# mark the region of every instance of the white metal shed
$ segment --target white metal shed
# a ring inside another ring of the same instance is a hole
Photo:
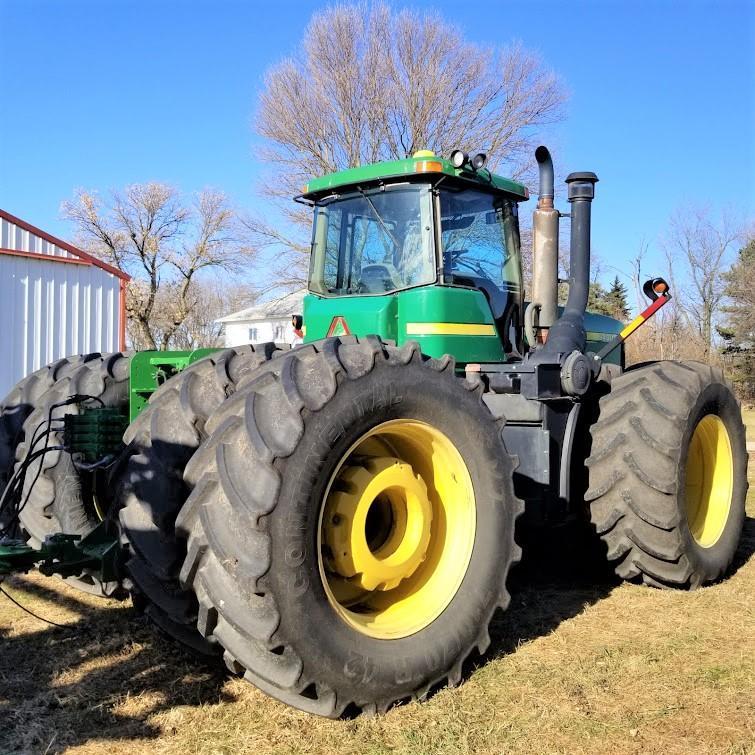
[[[125,288],[129,276],[108,264],[0,209],[0,361],[0,401],[15,383],[29,373],[60,358],[76,354],[119,351],[125,349]]]

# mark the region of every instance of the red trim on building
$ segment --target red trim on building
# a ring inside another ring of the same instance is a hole
[[[21,257],[68,264],[91,266],[91,263],[82,259],[75,259],[68,257],[62,257],[53,255],[22,251],[12,249],[0,248],[0,254],[4,255]]]
[[[122,279],[120,280],[119,300],[120,317],[119,328],[119,348],[122,352],[126,350],[126,291],[127,281]]]
[[[116,276],[125,281],[130,280],[130,276],[114,267],[60,239],[53,236],[5,211],[0,208],[0,217],[37,236],[60,248],[64,249],[87,263],[98,267]],[[62,260],[64,258],[54,257],[51,255],[40,255],[58,260]]]

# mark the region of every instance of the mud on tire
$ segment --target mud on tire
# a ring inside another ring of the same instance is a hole
[[[694,588],[720,578],[730,566],[742,531],[747,487],[745,437],[739,406],[720,369],[694,362],[665,361],[636,367],[613,380],[610,392],[600,400],[599,417],[591,429],[592,447],[587,463],[589,478],[588,500],[591,519],[620,577],[659,587]],[[710,484],[712,469],[701,469],[701,459],[690,451],[697,428],[706,417],[718,418],[711,421],[724,429],[731,452],[730,465],[731,489],[728,510],[723,513],[717,537],[705,543],[696,537],[688,503],[688,475]]]
[[[193,593],[182,589],[178,582],[178,573],[185,554],[185,542],[176,539],[174,529],[176,515],[188,496],[188,490],[183,480],[183,471],[189,459],[205,437],[205,422],[208,416],[250,376],[259,365],[270,359],[277,348],[271,343],[255,347],[246,346],[220,351],[194,363],[159,387],[152,396],[149,403],[127,430],[124,440],[128,444],[121,459],[116,496],[122,535],[130,550],[130,557],[127,563],[134,601],[160,629],[199,653],[213,655],[219,652],[218,646],[206,642],[196,630],[197,602]]]
[[[403,698],[423,698],[434,685],[459,682],[464,660],[474,651],[484,652],[489,643],[488,626],[494,611],[509,604],[506,582],[509,567],[522,553],[514,541],[514,525],[523,505],[514,496],[512,478],[513,465],[500,440],[500,429],[481,400],[481,389],[456,377],[452,359],[434,360],[421,356],[415,342],[398,349],[374,337],[362,338],[331,338],[291,351],[258,370],[253,381],[224,403],[208,422],[209,437],[187,465],[185,478],[193,490],[177,521],[177,531],[188,535],[188,554],[180,574],[183,585],[194,590],[199,600],[198,629],[207,639],[223,647],[226,664],[269,695],[305,711],[336,718],[347,708],[379,712]],[[332,474],[357,439],[373,428],[408,417],[435,426],[451,440],[470,470],[477,516],[473,550],[461,583],[440,615],[415,633],[388,641],[367,636],[343,621],[329,601],[320,569],[319,526],[322,502]]]

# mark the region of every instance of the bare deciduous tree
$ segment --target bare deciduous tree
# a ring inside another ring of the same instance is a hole
[[[248,285],[240,284],[230,284],[216,277],[195,282],[193,289],[194,304],[188,316],[174,333],[172,347],[178,349],[189,350],[209,346],[223,346],[222,325],[216,321],[231,312],[254,305],[258,292]]]
[[[647,254],[649,245],[643,237],[640,242],[638,251],[635,257],[629,262],[632,270],[631,277],[636,299],[636,307],[638,312],[642,311],[646,306],[646,302],[642,287],[645,281],[643,273],[643,262]]]
[[[382,160],[403,158],[419,149],[430,149],[445,155],[455,148],[488,151],[492,167],[505,160],[510,174],[520,177],[531,158],[536,130],[559,120],[566,93],[554,73],[544,68],[537,56],[518,45],[505,48],[487,48],[466,41],[459,29],[436,14],[394,9],[381,3],[332,6],[315,14],[305,33],[299,54],[285,59],[267,72],[257,120],[257,131],[268,142],[262,156],[277,167],[269,186],[272,195],[291,198],[311,177]],[[296,232],[283,234],[259,220],[252,226],[261,240],[286,251],[279,269],[295,288],[303,282],[303,244],[297,241]],[[306,215],[292,208],[283,211],[289,220],[302,222]]]
[[[248,243],[246,230],[222,193],[210,190],[201,191],[192,203],[186,203],[175,188],[159,183],[131,185],[121,192],[113,192],[109,203],[104,203],[96,193],[80,190],[72,200],[62,204],[62,214],[76,225],[80,244],[133,277],[126,294],[130,341],[137,347],[164,350],[170,347],[180,329],[196,310],[199,303],[197,284],[204,272],[213,270],[236,271],[253,258],[253,247]]]
[[[719,309],[725,290],[722,274],[726,262],[725,258],[733,243],[740,237],[741,227],[725,212],[716,217],[710,208],[689,208],[679,211],[671,218],[669,231],[662,244],[667,258],[672,289],[676,291],[676,307],[688,328],[697,334],[704,359],[709,362],[711,351],[714,321]]]

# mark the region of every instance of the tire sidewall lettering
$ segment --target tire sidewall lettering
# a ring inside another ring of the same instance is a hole
[[[513,543],[513,494],[511,466],[493,420],[476,396],[450,378],[416,361],[399,365],[378,361],[373,369],[358,378],[341,380],[325,411],[304,412],[305,430],[297,448],[288,458],[275,462],[283,479],[278,503],[267,524],[273,540],[271,568],[266,578],[271,584],[281,618],[277,636],[291,646],[303,663],[305,677],[323,681],[337,691],[339,698],[370,700],[401,697],[444,676],[457,663],[461,652],[475,648],[481,630],[480,617],[490,615],[503,587],[502,564],[509,565]],[[444,612],[432,624],[413,635],[390,641],[373,639],[348,626],[328,603],[319,573],[316,530],[326,486],[343,453],[370,428],[387,421],[408,417],[430,423],[449,436],[466,459],[478,502],[478,528],[468,575]],[[474,570],[486,586],[474,585],[470,573]]]

